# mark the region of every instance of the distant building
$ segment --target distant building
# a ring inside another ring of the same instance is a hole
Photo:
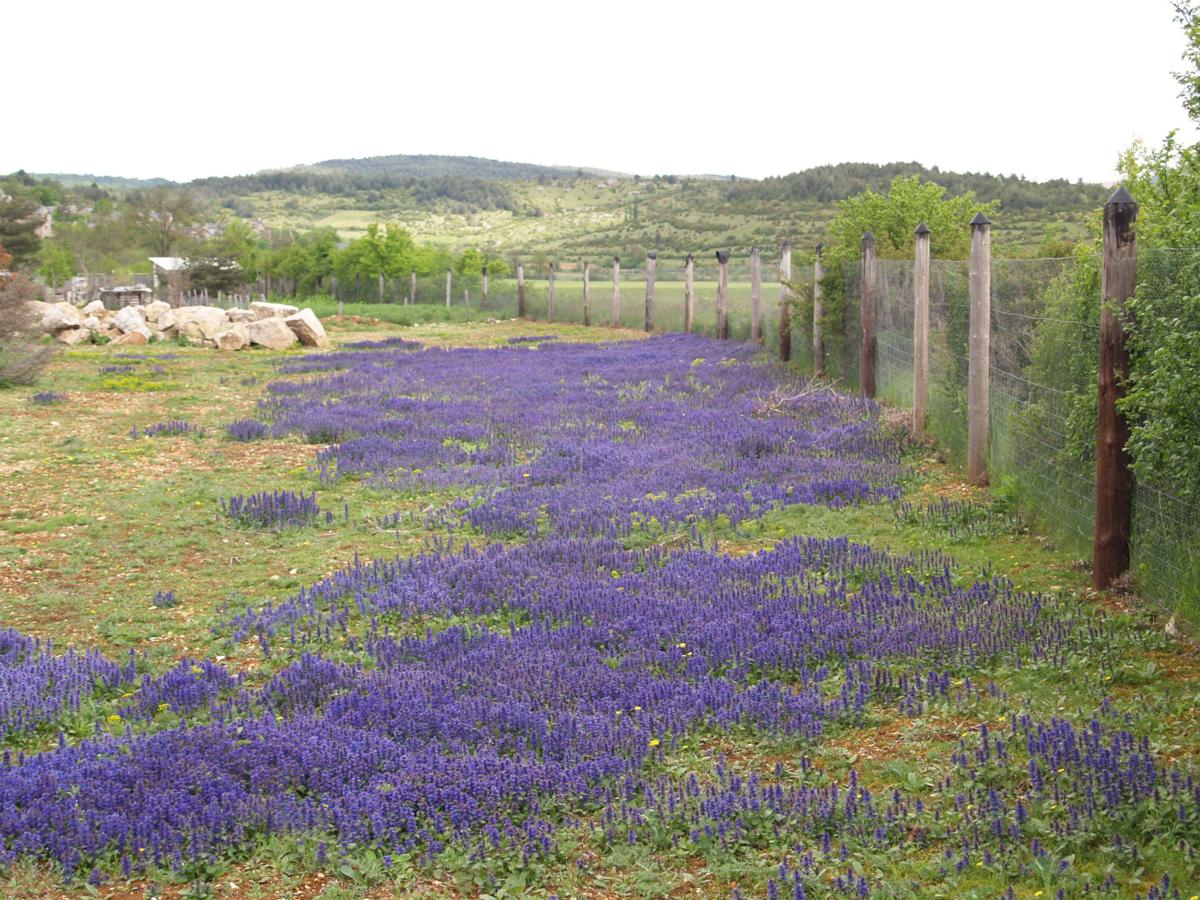
[[[98,294],[99,298],[104,302],[105,306],[110,308],[149,303],[153,296],[153,289],[144,285],[125,285],[99,289]]]

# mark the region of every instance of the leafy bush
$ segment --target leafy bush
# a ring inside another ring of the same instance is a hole
[[[33,301],[41,299],[41,291],[22,274],[6,271],[12,260],[0,246],[0,299],[0,387],[33,384],[52,357],[53,347],[37,337],[39,323]]]

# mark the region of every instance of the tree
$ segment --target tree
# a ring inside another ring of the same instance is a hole
[[[415,267],[419,269],[420,255],[410,234],[400,226],[374,223],[368,226],[366,235],[353,241],[337,255],[335,266],[341,277],[358,275],[366,277],[384,276],[392,277],[407,273]]]
[[[1189,65],[1186,71],[1173,73],[1175,79],[1182,87],[1180,97],[1189,116],[1195,122],[1200,122],[1200,7],[1191,2],[1176,2],[1174,6],[1177,22],[1183,28],[1187,44],[1182,58]]]
[[[38,255],[38,273],[52,289],[56,289],[75,274],[77,266],[75,256],[65,244],[55,239],[42,240]]]
[[[1119,167],[1125,184],[1139,204],[1137,227],[1139,249],[1138,286],[1136,296],[1126,303],[1131,371],[1128,392],[1121,405],[1131,425],[1130,451],[1136,476],[1145,483],[1165,488],[1194,507],[1200,500],[1200,409],[1195,401],[1200,394],[1200,258],[1195,253],[1163,249],[1200,247],[1200,145],[1182,145],[1173,131],[1156,150],[1137,143],[1122,156]],[[1180,97],[1191,121],[1200,125],[1200,9],[1188,2],[1175,5],[1177,23],[1183,28],[1188,44],[1183,56],[1189,70],[1174,75],[1183,88]]]
[[[10,265],[21,268],[35,262],[41,240],[36,232],[41,223],[36,214],[38,204],[29,193],[18,192],[8,198],[0,198],[0,245],[6,249],[6,254],[11,260]]]
[[[128,209],[131,224],[154,256],[171,256],[179,247],[190,225],[196,221],[198,212],[193,194],[185,189],[177,189],[164,186],[157,186],[132,195]]]
[[[871,231],[875,235],[877,252],[881,258],[909,258],[913,254],[915,229],[922,221],[931,229],[931,253],[936,258],[962,259],[969,255],[970,241],[969,221],[979,211],[992,216],[999,205],[997,201],[979,203],[971,190],[960,196],[948,197],[946,188],[932,182],[922,182],[919,176],[896,176],[886,194],[877,193],[869,189],[840,202],[838,214],[829,226],[830,243],[829,260],[857,259],[861,252],[861,238],[864,232]]]
[[[0,387],[33,383],[49,360],[53,349],[37,342],[39,322],[33,301],[40,299],[40,290],[21,273],[9,271],[14,263],[13,258],[0,243],[0,272],[7,273],[0,276]]]

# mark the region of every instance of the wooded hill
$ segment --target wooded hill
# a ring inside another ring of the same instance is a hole
[[[1032,253],[1048,239],[1067,240],[1084,236],[1084,218],[1101,207],[1107,190],[1101,185],[1061,179],[1038,183],[1019,176],[948,172],[914,163],[827,165],[764,180],[677,175],[636,176],[591,169],[545,166],[460,156],[398,155],[336,160],[242,176],[203,178],[188,184],[207,205],[237,217],[263,220],[269,227],[292,230],[332,226],[345,238],[361,234],[372,221],[403,224],[417,240],[441,243],[454,248],[477,247],[507,254],[546,254],[560,257],[613,254],[636,257],[651,249],[672,255],[771,244],[788,237],[801,246],[822,240],[825,225],[835,213],[837,202],[867,189],[884,192],[896,175],[917,175],[958,195],[972,190],[981,201],[999,200],[995,237],[1002,251]],[[77,184],[93,176],[57,175],[56,179]]]

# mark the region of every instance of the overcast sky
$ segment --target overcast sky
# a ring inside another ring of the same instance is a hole
[[[534,163],[588,166],[646,174],[728,173],[756,177],[845,161],[917,161],[947,169],[1112,181],[1117,155],[1137,137],[1156,144],[1174,127],[1193,139],[1170,73],[1180,68],[1183,39],[1168,0],[1047,0],[784,3],[550,2],[346,2],[333,4],[65,2],[12,3],[6,8],[0,65],[5,91],[0,169],[186,179],[244,173],[331,158],[407,153],[472,155]]]

